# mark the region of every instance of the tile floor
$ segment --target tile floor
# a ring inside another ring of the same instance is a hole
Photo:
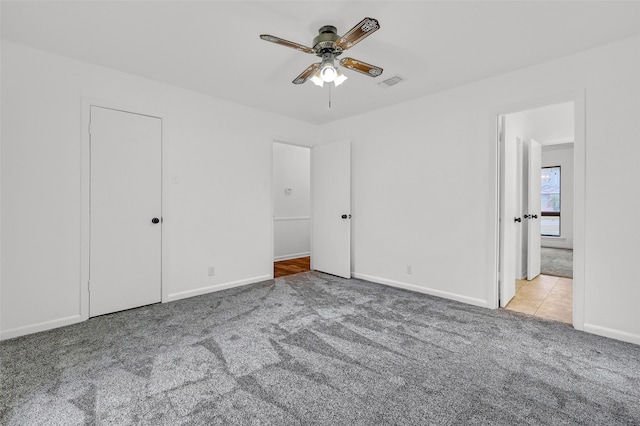
[[[515,311],[536,316],[572,324],[572,312],[573,298],[572,279],[545,275],[540,275],[531,281],[523,280],[516,280],[516,294],[509,304],[504,308]]]

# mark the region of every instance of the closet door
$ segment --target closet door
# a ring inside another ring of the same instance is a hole
[[[161,301],[161,234],[162,230],[161,193],[161,119],[144,115],[100,107],[91,106],[90,142],[90,279],[89,283],[90,299],[89,316],[95,316],[128,309]]]

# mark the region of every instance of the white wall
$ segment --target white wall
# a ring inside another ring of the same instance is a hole
[[[310,148],[278,143],[273,143],[273,186],[274,208],[274,261],[310,256],[310,204],[311,200],[310,187]]]
[[[574,154],[573,143],[542,146],[542,167],[561,166],[561,199],[560,203],[561,207],[561,216],[560,237],[542,237],[542,246],[569,249],[573,249],[573,231],[574,223],[573,219],[574,211]]]
[[[481,305],[491,305],[495,295],[496,245],[496,113],[520,111],[562,96],[584,93],[587,125],[577,130],[586,133],[586,157],[578,155],[587,184],[576,196],[576,212],[585,228],[578,228],[581,249],[576,251],[576,297],[584,302],[575,306],[576,328],[640,343],[640,287],[633,282],[640,238],[640,221],[615,220],[640,209],[640,197],[621,197],[615,194],[636,194],[640,173],[637,163],[640,153],[640,144],[634,143],[640,130],[640,37],[626,40],[571,56],[330,124],[322,128],[327,142],[335,133],[352,140],[353,182],[353,269],[356,276],[442,295]],[[406,274],[406,264],[413,264],[413,275]]]
[[[639,145],[634,142],[640,132],[640,37],[635,38],[323,126],[316,127],[117,72],[6,43],[2,53],[2,337],[7,337],[73,321],[78,312],[80,256],[81,95],[85,95],[165,111],[164,136],[166,145],[165,196],[165,300],[262,278],[271,273],[271,148],[273,139],[314,143],[321,129],[324,141],[333,141],[335,133],[352,140],[353,184],[353,264],[356,276],[445,296],[482,306],[491,306],[495,293],[497,182],[496,114],[521,110],[535,101],[545,102],[562,94],[585,93],[586,125],[578,130],[586,135],[586,155],[580,154],[580,133],[576,139],[576,174],[586,173],[587,188],[576,186],[576,291],[583,300],[575,327],[640,344],[640,288],[633,281],[640,237],[640,221],[616,220],[640,209],[640,197],[619,197],[637,193]],[[214,278],[206,277],[206,266],[214,262],[219,272]],[[180,185],[170,185],[167,177],[173,173],[182,177]],[[408,276],[406,266],[412,264],[413,274]]]
[[[292,140],[311,145],[317,140],[318,127],[133,76],[20,46],[9,42],[2,42],[2,238],[1,337],[5,338],[79,321],[81,298],[81,255],[82,97],[87,96],[130,106],[135,111],[159,111],[163,118],[163,217],[163,300],[172,300],[235,285],[267,279],[272,275],[272,223],[271,164],[273,139]],[[209,265],[216,267],[216,275],[210,278],[206,272]],[[171,176],[179,177],[179,184],[171,184]]]

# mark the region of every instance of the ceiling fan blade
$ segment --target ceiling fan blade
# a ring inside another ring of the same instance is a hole
[[[260,39],[267,41],[282,45],[288,47],[307,53],[317,53],[313,49],[306,46],[277,37],[270,35],[262,34],[264,35],[260,35]]]
[[[383,70],[382,68],[369,64],[360,61],[352,58],[344,58],[340,60],[340,63],[343,67],[354,70],[372,77],[376,77],[382,74]]]
[[[350,48],[380,28],[379,22],[375,19],[367,17],[345,34],[336,42],[337,47],[346,50]]]
[[[321,63],[315,63],[311,65],[292,81],[293,84],[302,84],[306,82],[316,71],[320,69]]]

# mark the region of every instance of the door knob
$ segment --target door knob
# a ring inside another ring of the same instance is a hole
[[[344,214],[340,217],[343,219],[349,219],[353,216],[350,214]]]
[[[160,222],[159,218],[153,218],[152,221],[152,223],[156,224]]]
[[[532,215],[530,216],[534,219],[537,219],[538,217],[538,215]]]
[[[520,217],[516,217],[515,219],[514,217],[514,222],[522,222],[522,219]]]
[[[526,214],[522,216],[526,219],[529,219],[531,216],[527,214]]]

